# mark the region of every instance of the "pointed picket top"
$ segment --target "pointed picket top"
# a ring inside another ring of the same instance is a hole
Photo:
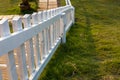
[[[19,16],[15,16],[12,20],[13,31],[15,31],[13,32],[24,30],[22,28],[22,24],[21,17]]]
[[[32,23],[33,25],[38,24],[38,14],[36,12],[32,14]]]
[[[42,22],[42,16],[43,18],[42,13],[40,10],[38,13],[38,22]]]
[[[23,21],[24,28],[28,28],[31,27],[31,18],[30,14],[25,14],[22,19]]]
[[[10,30],[9,26],[8,19],[3,18],[0,22],[0,36],[3,37],[8,36],[10,34]]]
[[[45,11],[47,10],[43,11],[43,20],[47,20],[47,11]]]

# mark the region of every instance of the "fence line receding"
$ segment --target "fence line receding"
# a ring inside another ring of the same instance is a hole
[[[60,7],[54,9],[46,10],[39,12],[31,14],[33,15],[27,14],[22,17],[15,17],[10,21],[9,21],[6,19],[4,19],[0,20],[0,80],[37,80],[39,76],[43,70],[46,65],[49,61],[57,48],[61,42],[64,43],[66,42],[66,33],[74,22],[74,7],[70,5],[70,1],[68,0],[66,0],[66,6]]]

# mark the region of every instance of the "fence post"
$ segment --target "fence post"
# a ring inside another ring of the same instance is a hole
[[[63,34],[62,39],[62,43],[66,43],[66,32],[65,27],[66,29],[66,22],[67,24],[66,19],[66,13],[62,13],[62,17],[63,25]]]
[[[73,8],[72,13],[72,19],[73,25],[75,22],[75,16],[74,18],[75,14],[75,9],[76,8],[72,7]]]

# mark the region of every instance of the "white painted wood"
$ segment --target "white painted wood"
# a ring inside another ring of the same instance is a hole
[[[35,65],[34,60],[34,53],[33,44],[33,40],[31,39],[26,42],[25,43],[25,48],[27,55],[28,66],[29,68],[28,69],[30,74],[31,74],[35,71],[35,67],[34,63]]]
[[[47,11],[45,9],[43,12],[43,21],[47,20]]]
[[[70,19],[71,15],[70,12],[74,9],[70,6],[63,6],[65,7],[57,8],[51,10],[35,13],[32,14],[32,21],[30,15],[26,15],[23,17],[23,21],[24,29],[22,29],[22,23],[20,17],[15,17],[12,22],[13,22],[13,29],[14,33],[12,35],[6,36],[6,35],[10,34],[10,31],[4,35],[5,34],[0,34],[0,56],[14,50],[15,48],[16,56],[17,54],[19,75],[20,80],[37,80],[39,75],[42,71],[50,59],[57,48],[61,41],[61,37],[58,36],[62,36],[62,42],[65,43],[66,41],[66,32],[69,30],[73,20]],[[27,56],[28,64],[28,65],[30,77],[28,79],[28,74],[26,60],[26,55]],[[4,30],[5,29],[0,29],[0,33],[4,32]],[[15,57],[13,56],[9,56],[9,60],[11,58],[13,61],[12,57]],[[65,12],[67,16],[64,16],[66,15],[61,13]],[[7,45],[11,45],[12,46],[7,46]],[[32,54],[29,54],[27,53],[31,53]],[[1,20],[0,23],[2,23]],[[14,62],[10,63],[12,64]],[[33,50],[34,47],[34,52]],[[27,51],[24,50],[26,49]],[[72,17],[74,17],[73,15]],[[32,22],[32,26],[31,24]],[[35,62],[34,60],[35,58]],[[41,65],[40,63],[41,61]],[[0,27],[1,28],[1,25]]]
[[[57,39],[56,40],[57,36],[57,28],[56,30],[57,26],[57,21],[55,21],[55,27],[54,25],[55,31],[55,43]]]
[[[15,53],[13,51],[9,51],[11,52],[8,52],[7,59],[7,64],[8,72],[9,76],[8,74],[9,78],[9,80],[18,80],[18,78],[16,70],[15,59],[13,54]]]
[[[24,28],[28,28],[31,27],[31,18],[30,14],[25,14],[27,15],[24,15],[22,19],[23,21]]]
[[[12,34],[12,36],[3,38],[0,38],[0,55],[2,55],[8,52],[9,51],[13,50],[16,46],[17,47],[23,43],[27,40],[31,38],[33,36],[37,34],[43,30],[44,29],[48,27],[48,25],[51,25],[54,21],[58,20],[61,16],[61,14],[59,15],[57,15],[53,17],[52,18],[47,20],[48,21],[44,21],[44,22],[37,25],[35,26],[37,27],[32,27],[28,29],[21,31],[20,31],[16,33]],[[70,8],[65,11],[69,11],[72,9]],[[8,45],[13,45],[10,47],[6,45]],[[15,40],[16,43],[15,44],[13,40]],[[42,27],[43,26],[45,27]],[[28,34],[30,35],[27,35]],[[10,42],[12,43],[9,43]]]
[[[42,43],[42,47],[43,51],[42,49],[43,53],[42,51],[43,59],[44,59],[46,54],[46,50],[45,37],[45,30],[43,30],[42,33],[42,39],[43,39]]]
[[[44,50],[43,47],[43,39],[42,32],[40,32],[39,35],[40,43],[39,41],[40,47],[40,61],[42,61],[43,57]]]
[[[25,46],[23,42],[20,46],[15,49],[16,55],[17,55],[18,63],[18,73],[19,71],[20,80],[28,80],[28,76],[27,67],[26,61],[26,57],[25,53],[26,55],[25,50]],[[13,29],[14,32],[22,31],[23,30],[22,27],[22,22],[20,17],[14,17],[12,21]]]
[[[39,23],[42,22],[42,12],[38,12],[38,21]]]
[[[56,37],[58,40],[59,36],[59,20],[57,20],[57,21],[56,25],[57,23],[56,30]]]
[[[32,78],[29,79],[31,80],[38,80],[39,77],[45,67],[50,60],[56,50],[60,44],[61,42],[61,38],[59,38],[56,45],[55,45],[45,59],[43,60],[42,65],[37,68],[35,73]]]
[[[65,30],[66,26],[66,14],[64,13],[62,13],[63,25],[64,23],[63,28],[63,32],[62,43],[66,43],[66,34]]]
[[[18,79],[17,75],[15,62],[14,55],[13,51],[9,51],[11,52],[8,52],[8,54],[4,54],[7,56],[7,66],[8,72],[9,80],[17,80]],[[11,36],[10,35],[10,31],[8,23],[8,20],[7,19],[3,19],[0,23],[0,33],[1,37]]]
[[[0,69],[0,80],[4,80],[2,78],[2,71]]]
[[[49,55],[50,45],[50,26],[48,29],[48,53]]]
[[[50,14],[50,10],[47,10],[47,19],[50,19],[51,15]]]
[[[32,16],[32,25],[34,25],[38,24],[38,14],[37,13],[33,13]]]
[[[49,33],[48,35],[49,28],[47,28],[46,31],[46,47],[47,45],[46,54],[50,53],[49,52]]]
[[[39,44],[40,46],[39,42],[40,44],[39,37],[39,32],[37,35],[33,37],[34,51],[35,55],[34,53],[35,57],[35,60],[36,68],[39,64],[40,66],[40,48]],[[40,13],[38,17],[38,15],[39,14],[35,13],[32,15],[32,19],[33,23],[32,21],[33,25],[39,24],[38,23],[38,21],[42,21],[41,20],[37,18],[40,17]]]
[[[55,23],[53,23],[52,31],[53,37],[53,43],[52,43],[54,47],[55,39]]]
[[[32,38],[30,39],[29,40],[25,42],[25,47],[27,55],[28,67],[30,68],[28,68],[30,76],[35,70],[35,66],[34,63],[35,65],[34,61],[35,63],[34,59],[34,55],[33,42]],[[23,24],[25,29],[32,27],[31,26],[30,16],[31,17],[29,14],[25,14],[27,15],[23,16]]]
[[[10,35],[10,31],[8,21],[7,19],[2,19],[0,22],[0,35],[1,37],[5,37]]]
[[[72,19],[73,25],[75,22],[75,17],[74,19],[75,13],[75,9],[76,8],[72,7],[73,11],[72,9]]]
[[[51,49],[54,45],[54,40],[53,29],[53,23],[50,28],[51,32]]]
[[[23,30],[22,28],[22,24],[21,20],[19,16],[17,18],[17,16],[13,18],[12,23],[13,27],[12,25],[13,29],[13,32],[15,32]]]
[[[35,48],[36,46],[36,55],[35,53],[36,58],[35,56],[36,60],[35,58],[36,68],[39,64],[40,65],[41,54],[40,56],[41,52],[40,51],[40,41],[39,37],[40,39],[39,35],[41,34],[37,34],[36,39],[35,43],[36,41],[35,46],[36,44]]]
[[[18,64],[18,68],[19,76],[20,80],[28,80],[28,76],[27,69],[26,61],[25,48],[23,43],[20,47],[15,49],[15,51],[17,54]]]

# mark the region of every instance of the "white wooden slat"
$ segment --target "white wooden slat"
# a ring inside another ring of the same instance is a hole
[[[55,23],[55,42],[57,39],[57,30],[58,24],[57,23],[58,19]]]
[[[41,52],[40,51],[40,41],[39,37],[40,39],[39,35],[41,34],[37,34],[36,39],[35,43],[36,41],[35,46],[36,44],[36,52],[37,50],[35,57],[36,55],[35,63],[36,61],[36,66],[40,65],[41,54],[40,56]]]
[[[45,9],[43,12],[43,21],[47,20],[47,11]]]
[[[60,34],[60,18],[57,23],[58,24],[57,29],[57,38],[59,38]]]
[[[10,35],[10,31],[8,21],[7,19],[2,19],[0,22],[0,35],[1,37],[5,37]]]
[[[59,38],[61,35],[60,30],[61,26],[61,22],[60,24],[61,19],[59,19],[59,29],[58,27],[59,33],[58,31],[59,34]]]
[[[27,54],[27,58],[28,66],[30,68],[28,68],[30,75],[35,71],[34,58],[34,53],[33,44],[33,40],[31,39],[26,42],[25,43],[25,49]]]
[[[50,9],[50,18],[52,18],[52,9]]]
[[[13,51],[8,52],[7,54],[5,54],[7,57],[7,66],[8,72],[9,80],[17,80],[18,78],[16,70],[15,59],[14,60],[14,55]],[[7,19],[3,19],[0,23],[0,33],[1,37],[11,36],[10,35],[10,31],[8,21]]]
[[[54,27],[54,43],[56,43],[56,29],[57,25],[55,20]]]
[[[19,74],[20,78],[19,76],[20,80],[28,80],[28,76],[27,67],[26,61],[26,57],[25,53],[26,55],[25,51],[25,47],[24,43],[22,44],[17,48],[15,50],[17,56],[18,62],[18,68]],[[14,17],[12,21],[13,27],[13,31],[16,32],[24,30],[22,28],[22,22],[20,17]]]
[[[40,47],[40,59],[42,62],[44,50],[43,47],[43,39],[42,32],[40,32],[39,35],[40,43],[39,41]]]
[[[59,33],[58,29],[59,25],[58,21],[60,20],[57,20],[56,25],[57,23],[56,28],[56,39],[58,39],[58,31]]]
[[[20,47],[15,49],[15,51],[17,54],[18,64],[18,68],[19,76],[20,80],[28,80],[27,66],[26,61],[25,48],[24,44],[23,43]]]
[[[35,62],[36,67],[38,67],[39,64],[40,66],[40,48],[39,44],[40,46],[39,41],[39,34],[37,34],[37,35],[33,37],[34,52]]]
[[[44,31],[44,39],[45,51],[45,58],[47,54],[47,27]]]
[[[43,38],[42,45],[43,43],[42,47],[43,45],[43,50],[42,55],[43,53],[43,58],[45,58],[46,54],[46,45],[45,41],[46,43],[45,36],[45,30],[43,30],[42,33],[42,40]]]
[[[47,10],[46,13],[46,18],[48,21],[49,17],[49,10]]]
[[[22,19],[23,21],[24,28],[30,28],[31,26],[31,18],[30,14],[25,14]]]
[[[47,53],[49,53],[50,47],[50,34],[49,33],[50,25],[47,29],[47,47],[48,45],[47,49]],[[50,19],[51,15],[50,14],[50,10],[47,10],[47,19]]]
[[[34,56],[35,54],[35,62],[37,68],[39,64],[40,66],[40,46],[39,42],[40,44],[39,36],[39,32],[37,35],[33,37],[34,49],[34,54],[35,52]],[[39,19],[37,18],[40,17],[40,15],[38,16],[37,12],[36,14],[35,12],[32,16],[32,21],[33,25],[39,24],[38,23]]]
[[[51,44],[51,49],[53,45],[53,25],[51,25],[50,28],[50,32]]]
[[[48,51],[47,48],[48,47],[47,44],[47,27],[44,31],[44,35],[45,39],[44,38],[45,42],[45,56],[46,56]]]
[[[51,48],[51,37],[50,26],[48,29],[48,53]]]
[[[16,70],[15,59],[13,53],[14,55],[14,51],[10,51],[9,53],[8,51],[7,60],[7,65],[9,76],[9,80],[17,80],[18,78]]]
[[[43,35],[43,40],[44,52],[44,58],[46,56],[48,51],[47,50],[47,46],[48,48],[47,43],[47,28],[45,28],[42,33]],[[47,11],[45,11],[47,10],[43,11],[43,19],[44,21],[47,20]],[[47,24],[47,26],[48,26],[48,25]]]
[[[0,69],[0,80],[4,80],[2,78],[2,71]]]
[[[60,37],[62,37],[63,33],[63,20],[61,16],[60,21]]]
[[[48,31],[49,29],[47,27],[46,32],[46,54],[50,53],[49,52],[49,36]]]
[[[73,8],[72,15],[72,21],[74,25],[75,22],[75,9],[76,8],[72,7]]]
[[[43,31],[41,31],[38,36],[39,37],[38,41],[39,39],[39,45],[40,49],[39,47],[40,51],[39,49],[40,53],[40,58],[41,62],[44,56],[43,54],[45,53],[44,47],[43,34],[44,34]],[[38,12],[38,20],[40,24],[43,20],[43,14],[44,16],[43,12]]]
[[[39,23],[42,22],[42,16],[43,18],[42,13],[43,12],[38,12],[38,21]]]
[[[55,39],[55,23],[53,23],[53,45],[54,47]]]
[[[27,55],[27,59],[29,68],[28,69],[30,74],[32,74],[35,70],[34,59],[34,55],[33,42],[32,38],[25,43],[25,47]],[[25,14],[27,15],[23,16],[23,24],[25,29],[32,27],[31,26],[30,16],[31,17],[29,14]]]
[[[50,11],[51,10],[47,10],[47,19],[50,19],[51,18]]]
[[[38,24],[38,14],[37,13],[33,13],[32,16],[32,25],[34,25]]]

